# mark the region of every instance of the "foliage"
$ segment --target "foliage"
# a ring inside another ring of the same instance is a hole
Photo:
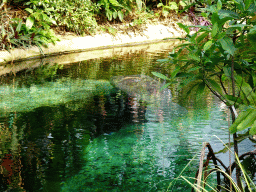
[[[204,92],[205,87],[207,87],[226,104],[230,107],[241,108],[247,106],[247,108],[244,108],[247,112],[242,113],[235,123],[230,129],[232,133],[246,129],[252,125],[251,134],[255,134],[256,126],[254,115],[248,116],[252,119],[244,119],[251,112],[256,113],[256,104],[255,87],[256,83],[255,70],[255,64],[256,58],[255,53],[256,49],[255,44],[256,30],[255,5],[255,1],[248,1],[242,2],[232,1],[231,4],[236,5],[232,9],[222,9],[222,2],[219,0],[217,4],[207,7],[202,15],[210,19],[211,25],[205,26],[201,25],[191,26],[186,26],[180,23],[177,24],[187,33],[187,37],[180,40],[187,41],[175,49],[179,50],[170,54],[170,62],[181,68],[177,76],[184,78],[183,86],[194,83],[196,84],[191,89],[197,89],[198,94]],[[228,83],[234,85],[234,95],[228,92]],[[190,28],[197,28],[201,29],[191,35]],[[237,122],[244,120],[242,124]]]
[[[211,25],[200,25],[188,26],[178,23],[179,27],[183,29],[187,34],[186,38],[179,39],[186,42],[175,48],[178,51],[173,51],[170,55],[170,63],[171,63],[181,68],[177,76],[183,78],[182,86],[193,85],[188,92],[188,95],[192,89],[196,89],[198,95],[203,94],[206,87],[215,95],[228,106],[231,112],[233,124],[230,128],[230,132],[233,133],[234,145],[235,154],[238,154],[237,136],[236,132],[241,131],[250,127],[249,133],[252,135],[256,134],[256,80],[255,75],[256,69],[255,65],[256,59],[256,11],[256,0],[238,0],[226,1],[218,0],[216,4],[210,5],[203,9],[202,16],[209,20]],[[239,188],[241,188],[239,168],[237,165],[237,179]],[[199,28],[196,32],[191,33],[191,29]],[[237,116],[238,109],[242,112]]]
[[[41,12],[31,12],[31,16],[27,18],[25,22],[22,19],[18,18],[14,18],[10,19],[10,17],[8,13],[8,11],[2,11],[1,14],[2,24],[1,29],[1,33],[0,37],[1,45],[0,49],[5,49],[9,50],[10,48],[17,47],[28,47],[32,45],[43,46],[47,46],[48,43],[53,43],[57,40],[52,29],[50,29],[49,23],[54,21],[51,20],[47,17]]]
[[[97,4],[102,10],[103,8],[103,12],[105,12],[105,14],[108,20],[111,21],[113,19],[117,19],[117,18],[121,21],[123,21],[124,17],[124,14],[128,13],[126,12],[131,12],[132,6],[132,1],[129,0],[123,1],[118,2],[117,0],[100,0]]]
[[[34,15],[43,15],[43,19],[47,21],[57,21],[52,23],[59,26],[57,27],[63,28],[67,30],[75,32],[79,34],[83,34],[86,32],[93,31],[97,25],[95,18],[93,18],[95,9],[97,8],[90,0],[76,1],[78,0],[72,1],[67,2],[62,0],[60,1],[53,1],[51,2],[47,0],[32,0],[24,5],[30,5],[30,9],[25,9],[31,13],[32,13],[32,9],[35,12]]]
[[[189,4],[185,1],[179,1],[178,3],[174,1],[167,1],[166,5],[165,6],[162,2],[157,5],[157,7],[162,7],[162,13],[164,17],[167,17],[168,16],[170,12],[174,10],[177,14],[178,12],[180,7],[185,7]]]

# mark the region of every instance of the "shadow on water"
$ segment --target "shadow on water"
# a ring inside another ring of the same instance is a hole
[[[0,191],[7,191],[120,191],[165,191],[172,180],[179,175],[186,164],[196,155],[204,141],[210,141],[217,152],[223,145],[212,135],[217,134],[224,142],[228,142],[226,112],[214,98],[208,95],[202,99],[199,106],[191,105],[191,101],[182,97],[175,87],[159,91],[162,84],[156,79],[151,76],[151,71],[157,71],[168,75],[172,70],[172,66],[164,65],[160,66],[155,60],[165,57],[167,53],[147,54],[143,52],[117,57],[87,61],[66,65],[50,64],[41,66],[37,68],[23,70],[14,75],[1,76],[0,99]],[[171,190],[176,191],[190,191],[189,186],[180,180]],[[198,161],[193,161],[184,174],[193,177],[197,167]]]

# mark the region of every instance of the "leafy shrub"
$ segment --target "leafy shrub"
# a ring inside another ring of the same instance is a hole
[[[18,47],[28,47],[32,45],[43,46],[47,46],[47,44],[51,42],[54,43],[57,39],[54,34],[53,30],[51,29],[49,24],[51,21],[46,19],[44,14],[39,12],[31,13],[31,15],[25,20],[23,20],[19,18],[11,18],[10,20],[10,14],[9,16],[8,11],[2,11],[1,14],[2,22],[0,38],[0,49],[5,49],[10,50],[11,48]]]
[[[24,4],[29,5],[31,9],[27,9],[31,14],[31,10],[35,11],[34,12],[43,14],[43,18],[57,21],[54,24],[62,30],[67,30],[79,34],[90,33],[94,31],[97,26],[97,24],[94,13],[98,9],[96,5],[91,2],[91,0],[62,0],[49,1],[47,0],[30,0],[30,2]]]
[[[123,21],[124,17],[124,15],[132,11],[133,3],[133,1],[131,0],[123,0],[118,2],[117,0],[101,0],[97,3],[104,12],[108,20],[110,21],[113,19],[117,19],[118,17],[120,21]]]
[[[179,7],[183,7],[187,6],[187,3],[184,1],[180,1],[177,3],[174,1],[169,1],[165,6],[162,2],[157,5],[157,7],[162,7],[162,13],[164,17],[167,17],[168,15],[171,11],[175,11],[177,13],[179,9]]]
[[[97,26],[97,23],[95,18],[95,14],[99,9],[99,7],[90,0],[76,0],[70,1],[60,0],[56,0],[49,5],[53,7],[54,7],[54,13],[52,14],[57,22],[58,26],[62,29],[64,29],[80,34],[90,33],[94,32]]]

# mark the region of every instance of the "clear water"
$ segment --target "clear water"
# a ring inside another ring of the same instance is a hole
[[[0,176],[0,191],[50,191],[54,192],[63,191],[168,191],[191,191],[190,186],[180,179],[170,185],[173,180],[180,175],[184,167],[190,163],[181,175],[194,177],[198,164],[198,158],[203,142],[209,142],[215,152],[220,150],[224,147],[219,139],[226,143],[228,142],[228,122],[227,109],[215,98],[208,94],[196,101],[190,97],[185,100],[185,92],[178,91],[179,85],[170,86],[171,94],[162,95],[158,93],[151,95],[146,104],[138,101],[138,97],[130,97],[123,93],[117,94],[109,80],[115,76],[124,76],[141,74],[153,77],[150,71],[157,71],[168,75],[174,68],[166,64],[160,64],[155,60],[165,58],[170,50],[162,50],[157,53],[151,54],[142,51],[137,53],[64,65],[52,64],[43,65],[36,68],[23,70],[15,74],[8,74],[1,76],[0,97]],[[253,146],[248,139],[240,143],[240,153],[253,150]],[[228,153],[218,155],[227,166],[229,159]]]

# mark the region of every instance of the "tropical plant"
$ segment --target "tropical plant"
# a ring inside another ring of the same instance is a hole
[[[158,4],[157,7],[162,7],[162,13],[164,17],[167,17],[171,11],[176,11],[174,12],[178,13],[180,7],[186,7],[188,5],[186,1],[179,1],[178,3],[174,1],[169,1],[165,3],[167,4],[165,4],[161,1],[162,2]]]
[[[40,47],[43,46],[47,46],[48,43],[54,43],[58,40],[55,35],[52,29],[50,29],[50,23],[54,22],[42,12],[33,12],[32,10],[28,9],[32,14],[24,20],[20,18],[12,18],[9,14],[9,9],[0,13],[2,24],[1,29],[0,42],[0,48],[9,50],[14,47],[28,47],[32,45],[36,45]]]
[[[238,0],[226,1],[218,0],[216,4],[210,5],[203,9],[202,16],[206,18],[210,23],[210,25],[202,25],[188,26],[178,23],[179,27],[183,29],[188,35],[184,38],[179,39],[185,42],[176,48],[170,55],[169,62],[177,66],[177,71],[170,79],[158,73],[154,73],[159,77],[172,81],[175,76],[183,78],[182,86],[192,85],[188,93],[194,88],[198,94],[202,94],[206,87],[215,95],[228,106],[232,115],[232,125],[229,132],[233,134],[234,150],[238,155],[237,132],[250,128],[249,134],[252,135],[256,134],[256,78],[255,74],[256,70],[256,45],[256,0]],[[237,179],[239,188],[241,188],[240,175],[239,167],[237,165]],[[197,29],[197,31],[192,33],[191,29]],[[241,112],[237,118],[238,110]]]

